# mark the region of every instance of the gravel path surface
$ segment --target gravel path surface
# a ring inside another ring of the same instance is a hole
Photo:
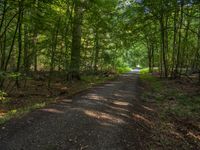
[[[12,120],[0,128],[0,150],[122,150],[147,149],[146,144],[150,135],[149,131],[151,122],[143,116],[152,113],[137,99],[138,95],[138,75],[135,73],[130,73],[122,76],[117,80],[93,88],[86,92],[77,95],[70,99],[63,99],[58,103],[49,105],[48,107],[35,111],[20,119]]]

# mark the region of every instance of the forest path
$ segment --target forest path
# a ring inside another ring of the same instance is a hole
[[[9,122],[0,129],[0,150],[52,150],[56,149],[61,150],[105,150],[148,149],[146,143],[150,135],[152,121],[147,119],[154,115],[154,112],[146,106],[138,99],[139,81],[139,76],[136,70],[130,73],[122,75],[119,79],[110,82],[103,85],[97,86],[83,93],[78,94],[71,99],[64,99],[57,103],[49,105],[48,107],[35,111],[20,119],[13,120]]]

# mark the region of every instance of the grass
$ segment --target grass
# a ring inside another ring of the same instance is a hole
[[[131,71],[131,68],[127,67],[119,67],[116,69],[118,74],[121,74],[126,73]]]
[[[36,109],[38,109],[46,106],[51,103],[56,101],[56,98],[48,97],[50,98],[43,97],[45,98],[39,98],[42,100],[37,101],[31,100],[33,101],[20,105],[22,106],[13,106],[13,104],[11,103],[13,99],[11,98],[4,97],[5,93],[2,92],[1,96],[0,94],[1,99],[0,100],[0,105],[8,109],[5,109],[7,110],[2,112],[0,108],[0,124],[3,124],[9,120],[13,118],[19,118]],[[106,77],[94,76],[83,76],[81,81],[74,82],[67,85],[69,88],[67,96],[71,96],[75,94],[85,90],[92,87],[94,85],[106,82],[106,81],[111,80],[115,78],[115,76]],[[29,98],[28,96],[27,99]]]
[[[173,83],[173,81],[165,80],[163,80],[157,77],[155,77],[146,73],[142,73],[140,76],[141,80],[148,86],[148,88],[143,94],[143,98],[147,100],[149,97],[153,98],[156,103],[161,107],[161,113],[165,118],[166,116],[167,115],[172,114],[176,116],[176,117],[185,118],[192,118],[196,119],[199,118],[200,114],[200,95],[196,94],[195,94],[191,96],[189,92],[184,90],[180,85],[174,84],[168,84],[170,83],[168,82]],[[185,86],[189,86],[191,85],[187,85]],[[146,70],[142,71],[145,72],[145,71]]]
[[[42,108],[42,107],[46,106],[47,103],[43,102],[44,103],[38,103],[28,107],[16,109],[11,110],[7,112],[6,113],[5,115],[1,116],[0,117],[0,124],[2,124],[9,120],[13,118],[17,118],[21,117],[30,112],[36,109]]]
[[[155,127],[153,132],[155,136],[152,139],[153,143],[160,143],[164,149],[168,147],[172,148],[176,145],[182,144],[185,149],[197,149],[199,141],[199,136],[200,122],[199,124],[200,116],[200,100],[199,87],[191,83],[185,82],[184,79],[178,80],[172,80],[160,78],[153,74],[153,75],[149,74],[146,68],[140,75],[140,79],[142,83],[143,88],[142,99],[150,106],[155,110],[157,118],[155,121]]]
[[[140,74],[144,74],[142,75],[147,74],[149,73],[149,68],[144,68],[140,70]]]
[[[179,94],[175,93],[177,94],[170,94],[174,96],[175,100],[174,104],[169,107],[166,111],[166,113],[174,114],[178,117],[185,118],[199,118],[200,120],[199,116],[200,112],[200,97],[198,96],[191,97],[184,93],[183,92],[181,96],[180,97],[180,92]]]

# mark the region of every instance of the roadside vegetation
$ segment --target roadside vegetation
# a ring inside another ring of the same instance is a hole
[[[200,87],[195,80],[193,82],[185,78],[175,80],[169,79],[164,79],[160,78],[158,74],[154,73],[149,73],[147,68],[141,70],[140,74],[140,78],[143,89],[144,87],[144,91],[142,94],[141,99],[145,102],[149,103],[151,105],[155,108],[160,120],[157,124],[156,129],[158,138],[153,139],[156,140],[161,137],[163,141],[163,146],[168,147],[170,144],[173,148],[173,144],[177,145],[179,142],[183,144],[183,149],[198,149],[200,146],[200,115]]]

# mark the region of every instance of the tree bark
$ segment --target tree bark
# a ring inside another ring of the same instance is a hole
[[[177,6],[177,2],[175,5],[175,9],[173,21],[173,45],[172,56],[172,60],[171,73],[171,77],[174,78],[175,78],[174,68],[176,63],[175,57],[177,48],[177,42],[176,44],[177,40],[177,13],[178,15]]]
[[[166,58],[166,46],[165,41],[166,43],[165,39],[166,35],[165,37],[165,32],[166,28],[165,30],[164,20],[164,16],[165,15],[161,14],[160,23],[161,38],[161,46],[162,44],[161,48],[162,54],[161,52],[162,56],[161,55],[162,59],[162,62],[161,63],[163,64],[164,70],[164,77],[168,77],[167,63]]]
[[[98,70],[97,63],[98,65],[98,61],[99,57],[98,59],[99,55],[99,40],[98,33],[98,29],[96,29],[95,38],[95,53],[94,66],[94,72],[95,72]]]
[[[17,65],[16,72],[19,73],[20,71],[21,60],[22,50],[22,35],[21,31],[22,27],[23,11],[23,0],[21,1],[19,1],[19,20],[18,35],[18,54]],[[16,81],[16,85],[17,87],[21,86],[19,84],[19,78],[17,75]]]
[[[25,23],[24,26],[24,48],[23,63],[24,71],[27,75],[29,71],[29,63],[28,54],[29,48],[28,43],[29,45],[29,41],[28,38],[29,40],[28,31],[28,27]]]
[[[81,5],[81,0],[75,0],[74,3],[75,4],[74,13],[73,25],[72,40],[71,57],[70,67],[70,71],[68,75],[68,80],[80,80],[80,59],[81,45],[82,27],[83,9]]]
[[[177,54],[176,58],[177,62],[176,61],[175,75],[176,79],[178,77],[180,77],[180,70],[179,72],[180,68],[180,64],[181,50],[182,35],[181,28],[182,30],[183,20],[183,12],[184,0],[181,0],[181,14],[180,19],[179,32],[178,41]]]

